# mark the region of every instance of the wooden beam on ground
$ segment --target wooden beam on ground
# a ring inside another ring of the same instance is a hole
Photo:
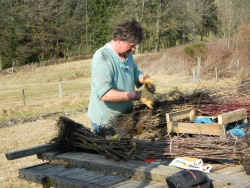
[[[25,157],[38,154],[49,151],[53,148],[53,144],[43,144],[45,145],[41,145],[29,148],[24,149],[11,152],[6,153],[5,155],[8,160],[12,160]]]

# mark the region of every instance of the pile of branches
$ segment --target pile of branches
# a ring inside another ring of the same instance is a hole
[[[181,137],[171,138],[160,141],[139,140],[132,138],[110,139],[95,134],[83,125],[75,122],[69,118],[61,116],[57,122],[58,132],[57,136],[50,141],[54,146],[54,150],[59,153],[66,152],[85,152],[101,154],[108,158],[113,159],[117,161],[121,160],[136,159],[142,160],[153,157],[159,159],[187,156],[208,159],[229,159],[237,161],[241,161],[245,156],[249,156],[249,148],[250,142],[248,138],[244,143],[244,140],[236,140],[232,138],[206,137],[206,136],[186,137]],[[248,135],[250,138],[250,130]],[[250,128],[250,123],[248,127]]]
[[[239,109],[246,109],[247,113],[247,115],[250,119],[250,101],[243,103],[244,102],[238,103],[240,102],[235,103],[235,101],[231,101],[233,102],[225,102],[213,104],[206,104],[208,105],[200,104],[198,108],[200,112],[204,115],[211,116],[218,116],[219,114],[228,112],[233,111]]]
[[[55,138],[51,139],[50,143],[54,144],[53,145],[53,149],[59,153],[68,152],[79,152],[83,151],[85,152],[102,154],[107,158],[111,158],[115,160],[127,160],[131,151],[133,148],[133,144],[130,139],[122,139],[118,140],[114,139],[107,139],[101,136],[99,136],[93,133],[87,128],[83,125],[76,122],[66,117],[62,116],[58,120],[56,125],[58,130],[57,134]]]
[[[233,138],[208,137],[208,136],[199,136],[195,137],[179,137],[163,141],[154,142],[150,141],[144,141],[140,140],[136,141],[136,149],[133,153],[133,157],[148,158],[154,158],[159,159],[181,157],[186,157],[186,156],[199,158],[206,159],[224,159],[238,161],[242,161],[245,156],[249,156],[249,144],[240,140],[236,140]]]
[[[155,95],[155,104],[152,110],[148,108],[145,104],[138,103],[134,105],[133,112],[127,114],[123,114],[111,121],[111,126],[118,130],[122,128],[126,129],[127,133],[131,134],[133,137],[138,135],[138,129],[142,129],[143,131],[149,133],[149,132],[153,133],[147,138],[150,139],[156,139],[151,137],[158,136],[154,134],[156,134],[162,129],[166,128],[167,123],[166,120],[166,113],[174,112],[182,110],[186,110],[187,108],[194,109],[198,106],[202,104],[207,105],[217,103],[214,99],[218,98],[218,94],[210,90],[205,89],[195,90],[194,92],[185,94],[179,91],[173,91],[163,94],[159,94]],[[144,139],[147,139],[145,136]]]
[[[248,80],[242,80],[240,84],[236,89],[234,88],[228,88],[221,91],[220,90],[220,95],[216,97],[216,101],[212,102],[214,103],[206,104],[201,103],[196,107],[205,115],[216,116],[219,114],[227,112],[236,110],[242,108],[246,109],[248,117],[250,118],[250,101],[249,97],[250,93],[250,79]]]
[[[183,138],[179,137],[175,138],[170,136],[167,131],[166,113],[172,112],[204,105],[219,104],[216,100],[221,96],[209,90],[197,90],[189,94],[184,94],[179,91],[160,95],[156,95],[156,99],[154,109],[149,109],[143,104],[138,103],[134,105],[133,112],[119,116],[110,122],[111,127],[100,129],[96,135],[83,125],[75,122],[65,117],[61,116],[57,123],[58,133],[56,137],[51,140],[58,152],[78,152],[82,151],[101,154],[116,160],[126,160],[132,158],[136,158],[143,159],[151,157],[159,158],[174,157],[189,156],[201,158],[228,159],[241,160],[248,150],[250,143],[245,142],[231,138],[224,138],[196,135],[188,135]],[[120,135],[119,139],[113,139],[114,135]],[[107,140],[107,133],[112,139]],[[139,135],[147,135],[142,137]]]

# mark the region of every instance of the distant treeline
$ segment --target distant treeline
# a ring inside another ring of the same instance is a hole
[[[214,38],[220,38],[224,37],[229,42],[231,37],[235,35],[239,26],[245,24],[250,23],[250,5],[249,0],[200,0],[196,1],[192,0],[21,0],[1,0],[0,5],[0,65],[1,69],[29,64],[33,62],[40,62],[55,59],[68,58],[74,56],[80,56],[92,53],[111,39],[113,29],[117,23],[125,19],[134,18],[140,22],[145,28],[145,40],[137,49],[136,53],[142,53],[146,51],[158,51],[161,49],[198,40],[201,41],[213,34]]]

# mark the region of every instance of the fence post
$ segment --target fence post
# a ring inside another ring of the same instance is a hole
[[[193,69],[193,81],[195,84],[196,80],[196,71],[194,67]]]
[[[197,71],[196,69],[197,73],[196,72],[197,77],[196,82],[200,82],[200,70],[201,58],[198,58],[197,61]]]
[[[23,104],[26,105],[25,98],[25,93],[23,88],[22,93]]]
[[[59,84],[59,98],[62,99],[62,85],[60,81]]]
[[[215,77],[217,83],[218,81],[218,71],[216,67],[215,69]]]
[[[236,64],[238,70],[239,66],[240,63],[238,58]]]

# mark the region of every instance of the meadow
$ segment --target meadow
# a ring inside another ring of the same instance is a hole
[[[90,67],[91,59],[68,62],[41,67],[31,66],[24,67],[13,74],[5,74],[0,75],[0,124],[6,122],[17,119],[36,117],[36,121],[29,121],[9,126],[0,126],[0,139],[1,143],[0,148],[0,185],[4,188],[26,188],[41,187],[41,185],[18,179],[18,169],[41,163],[44,161],[39,160],[34,156],[27,157],[10,161],[6,160],[5,153],[39,145],[46,143],[56,134],[56,129],[55,125],[58,118],[59,114],[44,117],[43,114],[52,114],[56,112],[64,112],[64,115],[79,123],[89,127],[90,123],[86,115],[87,106],[90,94]],[[230,88],[236,89],[242,78],[236,74],[233,77],[221,78],[217,81],[212,77],[207,77],[203,72],[201,82],[197,83],[193,82],[192,66],[189,62],[185,61],[186,57],[182,53],[180,48],[170,50],[157,53],[151,53],[134,56],[141,70],[152,77],[156,84],[157,93],[163,93],[174,90],[179,90],[183,92],[190,92],[196,89],[205,87],[211,89],[224,90]],[[59,94],[59,86],[60,82],[62,87],[62,98]]]

